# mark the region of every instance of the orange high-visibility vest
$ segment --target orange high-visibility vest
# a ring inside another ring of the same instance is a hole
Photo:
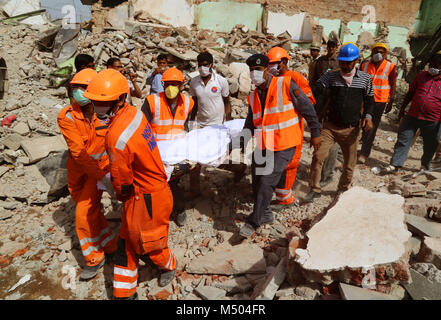
[[[312,90],[307,79],[305,78],[298,72],[292,70],[288,70],[284,75],[285,76],[290,76],[293,81],[297,84],[313,105],[317,103],[313,95]]]
[[[392,63],[384,59],[377,70],[372,62],[365,62],[362,66],[362,71],[363,71],[369,74],[373,77],[372,81],[374,94],[374,98],[375,102],[380,102],[384,103],[388,101],[390,90],[390,84],[388,79],[391,71],[395,65]]]
[[[164,92],[150,95],[147,98],[153,118],[151,122],[151,126],[156,140],[170,140],[181,137],[185,134],[184,125],[194,105],[193,99],[181,93],[177,103],[175,115],[174,118],[168,106]]]
[[[253,115],[253,123],[256,129],[257,147],[260,149],[268,149],[272,151],[281,151],[299,145],[303,137],[299,122],[299,116],[289,94],[291,78],[289,75],[284,77],[273,77],[269,87],[265,104],[265,108],[262,117],[262,109],[260,100],[256,88],[248,97],[248,102],[252,109]]]

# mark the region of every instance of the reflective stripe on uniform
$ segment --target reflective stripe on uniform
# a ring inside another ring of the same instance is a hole
[[[128,277],[133,277],[137,276],[138,272],[138,269],[133,270],[123,269],[115,266],[114,269],[114,274],[115,274]]]
[[[277,193],[285,194],[289,194],[291,191],[292,190],[280,189],[276,188],[275,191]]]
[[[113,281],[113,287],[116,289],[132,289],[136,287],[137,285],[137,279],[136,281],[129,283],[118,281]]]
[[[71,112],[67,112],[65,116],[67,118],[71,120],[71,121],[75,121],[74,120],[71,114],[69,113]]]
[[[388,78],[388,74],[391,64],[389,61],[387,61],[386,66],[384,70],[384,73],[381,75],[374,75],[374,78],[380,79],[384,79],[387,80]]]
[[[266,125],[264,126],[264,130],[268,131],[269,130],[280,130],[294,125],[298,123],[299,122],[299,118],[297,117],[290,119],[287,121],[271,125]]]
[[[166,126],[168,125],[172,125],[173,123],[171,119],[163,120],[159,120],[161,119],[154,118],[153,120],[152,118],[152,123],[158,125]]]
[[[94,154],[90,155],[91,158],[95,160],[97,160],[106,155],[108,154],[106,153],[108,152],[104,151],[103,152],[98,154]]]
[[[102,241],[99,245],[95,246],[91,246],[86,249],[87,250],[82,250],[83,256],[87,256],[93,251],[97,251],[101,248],[103,247],[115,237],[115,235],[112,231],[112,234],[110,235]]]
[[[291,198],[291,193],[285,196],[277,196],[276,194],[276,200],[281,201],[283,201],[289,198],[290,196]]]
[[[155,102],[154,108],[155,112],[154,117],[154,119],[160,119],[160,108],[161,110],[160,101],[160,95],[158,94],[154,94],[154,104]]]
[[[289,104],[283,105],[279,105],[274,107],[268,108],[265,109],[265,114],[271,114],[288,111],[292,109],[293,108],[293,104],[291,103]]]
[[[279,77],[278,79],[277,77],[277,100],[276,105],[280,107],[281,106],[283,106],[283,83],[284,79],[283,77]]]
[[[184,95],[184,99],[185,115],[185,120],[187,117],[189,112],[190,102],[189,97],[188,97]],[[177,120],[175,120],[175,124],[177,124]],[[184,120],[183,120],[184,122],[186,121]]]
[[[106,227],[108,228],[103,229],[97,237],[91,238],[84,238],[79,241],[81,246],[89,242],[92,243],[98,242],[102,235],[103,235],[109,231],[110,231],[110,227]]]
[[[174,120],[174,124],[177,125],[184,125],[186,120]]]
[[[381,86],[377,86],[373,85],[373,89],[381,90],[385,90],[390,89],[390,85]]]
[[[143,115],[141,111],[137,110],[137,112],[135,116],[131,122],[127,127],[122,133],[118,139],[116,143],[115,148],[123,151],[128,141],[136,131],[138,128],[142,120]]]
[[[174,255],[170,250],[170,255],[169,260],[165,267],[165,268],[170,270],[170,268],[172,264],[172,263],[174,260]]]
[[[261,117],[261,112],[257,112],[256,114],[253,114],[253,120],[255,120]]]

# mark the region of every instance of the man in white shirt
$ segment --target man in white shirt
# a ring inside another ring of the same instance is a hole
[[[199,75],[191,79],[190,86],[190,94],[195,102],[190,120],[194,120],[196,116],[198,128],[201,128],[212,125],[221,124],[225,121],[232,120],[231,115],[231,106],[229,96],[229,86],[227,80],[223,77],[215,72],[213,68],[213,56],[208,52],[202,52],[197,56]],[[200,194],[200,173],[201,167],[197,166],[190,174],[190,181],[191,189],[190,196],[194,197]],[[242,178],[246,169],[246,165],[242,164],[222,164],[219,168],[234,172],[236,182]]]

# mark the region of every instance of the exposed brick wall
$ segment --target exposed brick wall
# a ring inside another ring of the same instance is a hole
[[[422,0],[231,0],[229,1],[256,3],[268,3],[268,10],[276,12],[284,12],[289,15],[301,12],[306,12],[313,16],[330,19],[340,19],[344,22],[355,21],[363,21],[362,7],[366,5],[372,5],[375,9],[377,22],[383,21],[389,24],[410,28],[414,24],[421,1]],[[197,4],[208,1],[216,1],[214,0],[192,0],[193,4]]]

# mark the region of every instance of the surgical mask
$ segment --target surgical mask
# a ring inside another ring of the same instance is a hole
[[[374,62],[379,62],[383,60],[383,57],[381,53],[377,53],[372,56]]]
[[[273,76],[277,76],[279,75],[278,64],[272,64],[274,65],[270,65],[269,68],[269,73],[273,75]]]
[[[256,70],[252,70],[250,73],[250,77],[253,84],[257,86],[258,86],[264,83],[265,81],[264,76],[263,78],[264,71]]]
[[[171,85],[166,88],[165,89],[165,94],[169,99],[173,99],[178,95],[180,91],[178,86],[171,86]]]
[[[209,76],[211,74],[210,69],[210,67],[202,66],[201,65],[198,69],[200,76],[205,77]]]
[[[106,113],[111,109],[111,106],[102,107],[94,106],[94,110],[97,115],[97,117],[102,118],[100,119],[109,117],[110,116]]]
[[[439,75],[441,70],[433,67],[432,67],[428,69],[428,71],[431,76],[435,76]]]
[[[84,106],[90,103],[91,103],[91,101],[83,96],[84,92],[84,90],[79,88],[77,88],[72,91],[72,92],[74,100],[81,106]]]

